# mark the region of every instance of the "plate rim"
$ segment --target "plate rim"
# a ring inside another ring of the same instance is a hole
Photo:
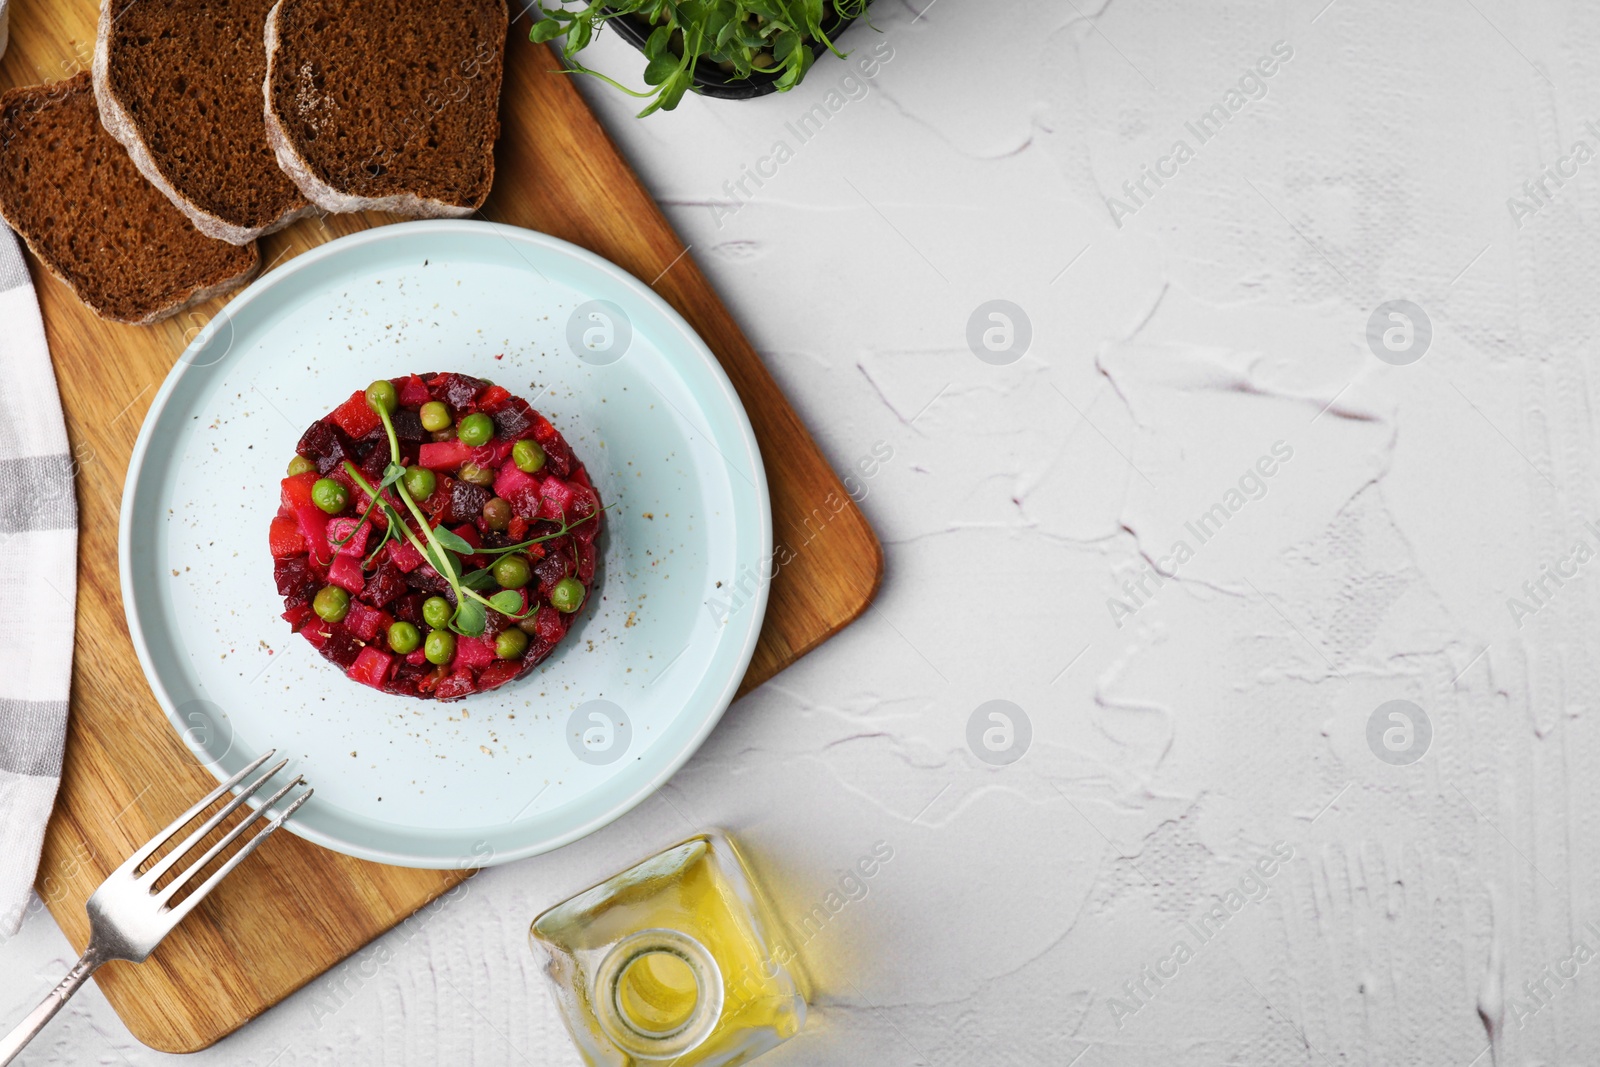
[[[234,310],[246,308],[299,273],[349,251],[371,244],[431,234],[492,235],[575,258],[611,277],[665,317],[682,334],[692,352],[699,357],[726,398],[750,460],[756,503],[758,559],[772,558],[774,537],[770,489],[759,445],[746,408],[720,360],[694,327],[661,295],[623,267],[573,242],[537,230],[478,219],[423,219],[376,225],[314,246],[259,277],[228,301],[176,358],[146,412],[130,456],[119,505],[118,534],[119,589],[130,638],[144,678],[171,728],[182,738],[187,727],[179,718],[172,697],[154,667],[147,636],[136,608],[131,562],[133,507],[155,429],[182,380],[212,367],[191,362],[184,356],[207,345],[224,324],[231,324]],[[733,702],[756,651],[769,602],[770,582],[758,582],[754,600],[746,605],[742,648],[694,732],[666,762],[637,788],[606,806],[602,812],[562,833],[485,855],[477,851],[479,840],[449,861],[351,842],[289,820],[282,825],[301,839],[354,858],[408,868],[443,870],[472,870],[534,857],[578,841],[622,817],[660,789],[697,753]],[[220,759],[207,763],[195,760],[221,782],[229,778]],[[261,809],[260,797],[248,800],[252,812]],[[394,822],[402,833],[411,828]]]

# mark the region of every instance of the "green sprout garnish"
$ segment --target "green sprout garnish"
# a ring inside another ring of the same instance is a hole
[[[836,55],[844,57],[822,26],[829,6],[822,0],[553,0],[535,0],[542,18],[534,23],[529,36],[534,43],[545,43],[565,34],[561,57],[570,70],[595,77],[632,97],[653,101],[638,116],[675,108],[693,84],[697,67],[704,62],[727,72],[732,78],[745,79],[756,73],[777,74],[775,88],[781,93],[799,84],[816,59],[808,41],[820,42]],[[612,19],[642,17],[654,26],[642,49],[647,62],[643,80],[654,88],[638,92],[582,64],[575,56],[593,41],[598,30]],[[863,17],[869,0],[833,0],[832,9],[843,19]]]

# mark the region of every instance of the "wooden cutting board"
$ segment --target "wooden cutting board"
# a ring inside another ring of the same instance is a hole
[[[767,371],[643,186],[547,50],[527,43],[525,19],[513,26],[508,44],[496,186],[482,217],[550,233],[591,249],[652,284],[695,327],[722,362],[749,412],[767,466],[777,541],[794,545],[797,555],[773,580],[765,625],[741,695],[784,668],[865,611],[880,582],[883,555],[876,538]],[[71,722],[60,799],[46,839],[37,888],[72,943],[81,950],[88,935],[84,901],[108,872],[215,783],[174,734],[144,682],[125,625],[117,567],[118,511],[131,448],[150,401],[183,347],[223,302],[149,329],[100,322],[35,263],[34,276],[65,408],[69,435],[79,465],[80,546]],[[226,883],[143,965],[110,964],[96,981],[137,1039],[161,1051],[187,1052],[205,1048],[303,985],[471,874],[409,870],[356,861],[280,833]],[[96,0],[15,0],[10,49],[0,66],[0,89],[66,78],[91,63]],[[308,220],[263,242],[264,263],[274,266],[335,236],[398,221],[380,214]],[[808,530],[806,521],[841,504],[843,510]]]

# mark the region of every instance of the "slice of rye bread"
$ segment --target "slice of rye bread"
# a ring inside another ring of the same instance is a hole
[[[96,313],[113,321],[146,325],[246,283],[261,265],[256,245],[238,246],[206,237],[140,174],[128,155],[100,124],[89,71],[65,81],[14,89],[0,96],[0,213],[41,261]]]
[[[94,83],[102,124],[127,150],[142,174],[192,220],[202,234],[240,245],[282,228],[315,210],[278,166],[262,121],[262,87],[266,66],[263,33],[271,0],[103,0],[93,64]]]
[[[378,0],[360,5],[341,0],[279,0],[267,18],[265,108],[268,137],[282,168],[314,204],[330,212],[377,210],[424,217],[461,217],[481,207],[492,185],[504,49],[509,23],[505,0]]]

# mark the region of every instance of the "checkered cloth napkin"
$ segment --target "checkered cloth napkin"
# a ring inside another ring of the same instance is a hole
[[[28,908],[45,829],[59,784],[65,735],[73,640],[77,522],[72,463],[57,388],[38,306],[18,241],[0,224],[0,547],[0,605],[28,625],[14,627],[0,656],[0,938],[14,934]]]

